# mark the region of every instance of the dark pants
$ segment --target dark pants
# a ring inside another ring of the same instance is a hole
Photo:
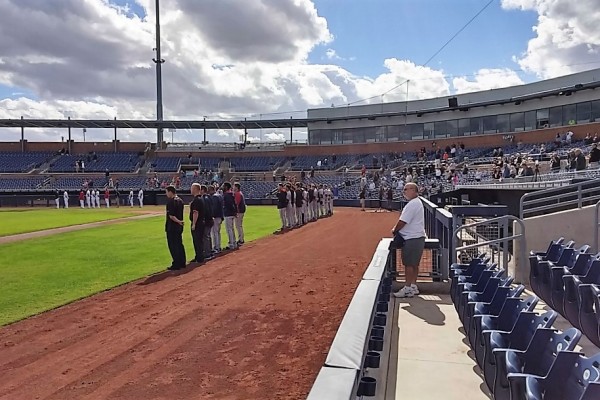
[[[183,245],[182,238],[182,231],[168,231],[166,232],[168,246],[172,259],[173,259],[172,266],[176,268],[182,268],[186,266],[186,260],[185,249]]]
[[[203,245],[204,253],[205,257],[209,257],[212,253],[212,240],[211,236],[212,226],[214,224],[210,223],[212,224],[207,224],[203,225]]]
[[[195,253],[195,257],[194,259],[198,262],[203,262],[205,257],[204,246],[204,228],[202,224],[198,224],[195,230],[191,230],[191,231]]]

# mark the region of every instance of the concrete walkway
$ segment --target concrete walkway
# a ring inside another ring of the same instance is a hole
[[[479,369],[473,359],[474,355],[463,333],[463,329],[449,295],[421,295],[411,299],[397,299],[393,300],[397,317],[392,330],[391,354],[385,399],[452,400],[486,400],[491,398],[484,383]]]

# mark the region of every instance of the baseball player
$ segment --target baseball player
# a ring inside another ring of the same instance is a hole
[[[302,212],[303,222],[304,224],[308,223],[308,192],[306,187],[303,187],[303,193],[302,197],[303,199]]]
[[[290,229],[294,228],[295,223],[294,221],[295,217],[293,208],[293,204],[295,199],[294,192],[292,189],[291,183],[286,183],[286,195],[287,199],[286,210],[287,228]]]
[[[59,209],[60,207],[60,193],[58,189],[56,189],[55,192],[55,196],[54,201],[55,199],[56,208]]]
[[[309,189],[308,192],[308,221],[312,221],[316,220],[316,190],[314,186],[314,184],[311,184]]]
[[[80,208],[84,209],[85,207],[84,198],[85,200],[85,195],[83,191],[84,190],[80,190],[78,197],[79,199]]]
[[[68,209],[69,207],[69,196],[66,190],[65,190],[63,194],[64,205],[65,209]]]
[[[110,208],[110,192],[108,188],[105,189],[104,197],[105,203],[107,208]]]
[[[223,191],[224,213],[226,229],[229,242],[226,250],[233,250],[237,249],[237,244],[234,227],[234,223],[236,216],[237,212],[237,208],[235,204],[235,201],[231,183],[225,182],[223,185]]]
[[[286,187],[285,187],[280,183],[278,184],[277,201],[277,206],[282,224],[281,231],[285,230],[287,226],[287,205],[288,199],[286,191]]]
[[[303,217],[303,191],[302,187],[300,183],[296,183],[295,198],[295,214],[297,226],[301,226],[304,222]]]
[[[222,194],[216,192],[214,186],[210,185],[208,188],[208,192],[211,197],[212,210],[213,220],[213,224],[211,233],[213,248],[213,253],[219,253],[221,250],[221,225],[223,221],[224,217],[223,206],[223,198]]]
[[[325,214],[330,217],[333,213],[332,206],[333,198],[331,189],[327,186],[325,186],[324,189],[324,196],[325,210]]]
[[[96,189],[95,192],[95,198],[96,206],[97,208],[101,208],[100,203],[100,193],[98,189]]]
[[[86,198],[86,204],[88,209],[91,208],[90,201],[90,191],[89,188],[86,192],[85,196]]]
[[[140,189],[138,193],[138,199],[140,208],[143,208],[143,205],[144,193],[143,189]]]
[[[132,207],[133,209],[134,205],[134,194],[133,190],[130,190],[128,200],[131,208]]]
[[[324,216],[325,215],[324,208],[324,194],[323,185],[321,184],[320,183],[317,194],[318,200],[318,208],[317,217],[319,218]]]

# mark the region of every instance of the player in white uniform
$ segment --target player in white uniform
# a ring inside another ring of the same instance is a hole
[[[295,216],[293,211],[292,202],[292,197],[293,197],[292,193],[293,187],[292,189],[291,184],[288,183],[286,186],[287,188],[287,199],[286,214],[287,228],[289,229],[293,228],[295,224],[294,219],[295,221]]]
[[[333,208],[332,210],[333,202],[333,195],[331,190],[327,185],[324,189],[324,193],[325,211],[326,215],[332,215],[333,213]]]
[[[134,194],[133,190],[130,190],[129,194],[129,198],[128,198],[130,206],[130,207],[134,207]]]
[[[101,208],[100,203],[100,193],[98,189],[96,189],[95,194],[95,201],[97,208]]]
[[[69,207],[69,196],[66,190],[65,192],[64,190],[63,197],[65,209],[68,209]]]
[[[91,197],[90,195],[90,191],[89,188],[86,192],[86,200],[87,208],[91,208],[90,197]]]
[[[308,215],[308,192],[306,188],[303,188],[303,207],[302,205],[303,222],[304,224],[308,223],[309,220]]]
[[[56,208],[59,209],[60,207],[60,194],[57,188],[55,191],[55,200]]]
[[[143,189],[140,189],[138,193],[138,199],[140,208],[144,207],[143,206],[143,204],[144,194]]]
[[[318,205],[317,218],[321,217],[325,215],[324,208],[324,193],[323,186],[319,184],[318,195]]]

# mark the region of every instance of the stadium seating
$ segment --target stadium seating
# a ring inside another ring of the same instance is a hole
[[[284,157],[275,157],[255,156],[253,157],[242,157],[230,158],[230,164],[233,169],[237,172],[241,171],[248,172],[273,171],[282,163],[286,161]]]
[[[25,190],[23,191],[39,189],[43,185],[44,181],[44,177],[30,177],[26,178],[0,178],[0,190],[5,191],[16,191]]]
[[[510,277],[500,279],[504,272],[482,255],[473,259],[469,264],[454,264],[450,267],[451,297],[464,325],[467,338],[474,350],[476,360],[482,370],[486,384],[496,400],[525,399],[534,400],[567,400],[598,399],[600,395],[600,353],[589,357],[573,351],[582,336],[582,332],[575,327],[561,331],[551,328],[560,311],[574,326],[581,327],[584,335],[598,346],[600,342],[600,281],[581,284],[578,273],[590,274],[590,270],[600,269],[600,255],[589,255],[589,246],[575,247],[573,242],[566,242],[561,238],[551,243],[545,252],[530,252],[531,276],[535,293],[554,309],[541,314],[532,311],[539,300],[536,295],[521,299],[522,286],[510,287]],[[577,312],[568,311],[567,303],[571,300],[567,282],[570,282],[580,299]],[[561,282],[565,282],[562,296],[557,294]],[[468,302],[472,299],[483,302]],[[565,305],[559,304],[562,298]]]
[[[76,162],[81,159],[84,163],[84,172],[103,172],[107,169],[111,172],[133,172],[138,166],[140,161],[138,155],[134,153],[97,153],[95,157],[91,154],[63,155],[57,158],[50,167],[49,172],[71,173],[76,171]]]
[[[160,157],[151,162],[151,166],[154,172],[175,172],[179,170],[180,162],[180,157]]]
[[[0,173],[23,173],[28,172],[46,162],[52,157],[52,153],[32,152],[0,152]]]

